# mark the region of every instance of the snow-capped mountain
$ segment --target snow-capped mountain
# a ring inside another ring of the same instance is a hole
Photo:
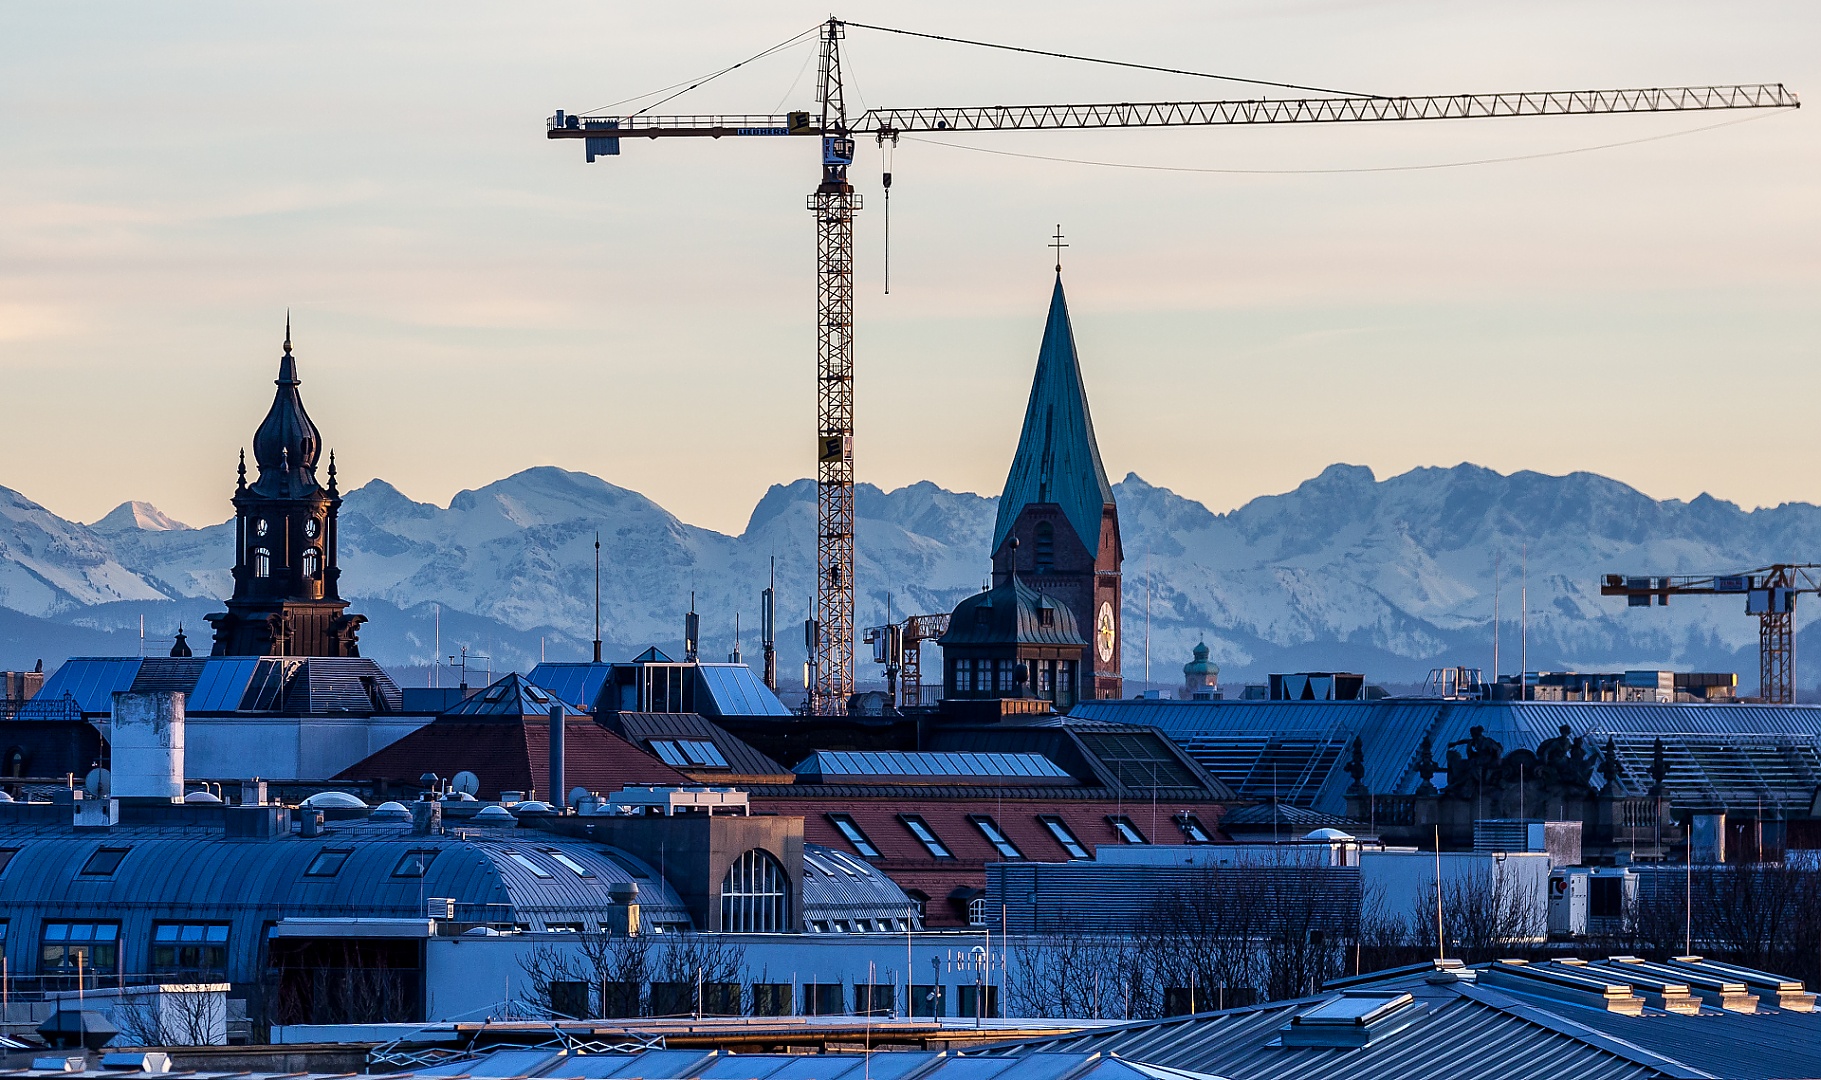
[[[1409,682],[1446,663],[1491,667],[1495,558],[1499,561],[1502,668],[1606,670],[1662,666],[1740,671],[1743,685],[1755,683],[1755,624],[1731,598],[1636,610],[1597,595],[1601,573],[1705,573],[1808,558],[1821,544],[1821,508],[1801,503],[1748,512],[1713,498],[1660,502],[1599,475],[1499,474],[1473,465],[1419,469],[1381,481],[1364,467],[1335,465],[1286,494],[1262,497],[1223,515],[1129,474],[1117,487],[1126,555],[1125,667],[1136,687],[1148,655],[1154,684],[1171,685],[1195,641],[1206,638],[1231,683],[1283,669],[1361,669],[1377,680]],[[808,479],[770,489],[737,537],[687,525],[644,496],[589,475],[539,467],[456,496],[446,508],[415,501],[378,479],[347,496],[341,519],[342,589],[371,620],[363,632],[365,652],[393,665],[430,663],[462,645],[492,657],[496,669],[585,654],[594,635],[594,541],[600,535],[602,634],[611,657],[654,643],[674,649],[692,596],[703,617],[703,653],[719,657],[734,648],[736,615],[743,655],[757,659],[760,595],[776,562],[781,670],[790,673],[803,657],[800,628],[812,591],[815,489]],[[205,639],[200,617],[230,591],[231,524],[189,529],[145,503],[127,503],[88,527],[61,519],[18,493],[0,487],[0,666],[76,651],[134,652],[141,616],[152,638],[167,638],[180,620]],[[983,583],[996,500],[923,483],[888,492],[864,484],[858,491],[860,624],[882,623],[887,613],[944,611]]]

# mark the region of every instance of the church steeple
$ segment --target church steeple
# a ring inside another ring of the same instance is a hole
[[[997,512],[992,551],[995,584],[1011,583],[1020,578],[1067,605],[1090,642],[1080,662],[1082,697],[1118,697],[1121,693],[1120,634],[1122,549],[1114,494],[1099,454],[1061,277],[1058,271],[1020,437]]]
[[[270,497],[296,497],[316,488],[315,468],[320,454],[320,434],[306,412],[297,389],[300,383],[291,344],[290,321],[287,315],[284,349],[280,362],[273,404],[255,434],[253,444],[254,454],[259,473],[252,488],[255,493]]]
[[[998,508],[993,545],[995,552],[1002,546],[1023,507],[1035,503],[1058,503],[1081,539],[1090,545],[1099,532],[1103,509],[1114,504],[1113,492],[1099,454],[1081,373],[1061,277],[1057,275],[1021,435]]]
[[[253,448],[258,478],[248,486],[243,449],[234,501],[236,512],[236,558],[233,595],[227,602],[227,611],[207,617],[215,629],[214,655],[358,656],[357,631],[363,616],[346,614],[347,602],[339,597],[337,556],[339,496],[332,459],[327,490],[318,483],[315,471],[321,448],[321,436],[302,405],[288,315],[273,404],[254,435]]]

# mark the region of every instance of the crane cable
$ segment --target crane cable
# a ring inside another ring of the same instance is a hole
[[[642,97],[649,97],[672,90],[676,91],[642,108],[631,115],[639,116],[688,92],[746,65],[799,43],[802,39],[820,31],[823,25],[819,23],[750,57],[701,77],[672,84],[661,89],[623,99],[579,115],[595,115]]]
[[[1384,98],[1385,95],[1360,93],[1284,82],[1218,74],[1028,48],[854,22],[842,21],[845,26],[893,34],[1005,51],[1111,66],[1286,89],[1352,97]]]
[[[1042,155],[999,150],[907,135],[901,137],[908,141],[977,153],[1049,162],[1146,171],[1238,175],[1320,175],[1382,173],[1436,170],[1552,158],[1623,147],[1676,138],[1769,118],[1777,113],[1763,113],[1695,128],[1622,141],[1521,155],[1410,165],[1367,167],[1298,169],[1264,169],[1218,168],[1152,165]]]

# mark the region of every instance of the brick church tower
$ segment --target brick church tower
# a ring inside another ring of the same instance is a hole
[[[326,489],[317,482],[316,468],[321,452],[321,437],[301,403],[288,319],[274,402],[252,440],[258,477],[249,486],[243,450],[233,503],[236,513],[236,554],[233,595],[226,603],[227,611],[206,616],[214,629],[212,655],[358,657],[357,631],[365,616],[346,614],[347,602],[339,597],[337,554],[339,496],[333,454],[328,465]]]
[[[1058,272],[1019,443],[998,508],[992,555],[995,586],[1008,581],[1015,557],[1018,580],[1068,606],[1089,646],[1083,652],[1079,695],[1082,699],[1121,697],[1122,552],[1116,504],[1097,447],[1071,329],[1062,282]]]

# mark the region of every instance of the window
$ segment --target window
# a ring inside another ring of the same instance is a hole
[[[1038,695],[1048,700],[1054,700],[1056,661],[1050,661],[1036,662],[1038,677]]]
[[[751,1011],[754,1016],[790,1016],[794,1010],[794,983],[753,983],[750,988]]]
[[[931,856],[944,859],[954,857],[949,850],[933,832],[922,818],[916,815],[900,815],[900,819],[906,827],[926,849]]]
[[[957,693],[971,693],[974,689],[974,661],[970,658],[954,660],[954,685]]]
[[[586,924],[578,922],[546,922],[544,928],[546,932],[559,933],[581,933],[586,931]]]
[[[351,856],[351,850],[323,850],[316,855],[305,871],[305,876],[314,877],[335,877]]]
[[[880,857],[880,852],[850,816],[845,814],[828,814],[829,819],[834,826],[862,857],[875,858]]]
[[[178,923],[162,923],[154,927],[152,950],[152,971],[158,974],[217,975],[227,971],[228,924]]]
[[[121,847],[104,847],[97,850],[88,860],[80,871],[81,875],[94,876],[107,876],[113,874],[131,848]]]
[[[1059,817],[1045,816],[1039,819],[1072,859],[1089,859],[1089,853]]]
[[[1039,522],[1034,530],[1035,546],[1035,564],[1038,569],[1047,569],[1053,565],[1054,557],[1054,540],[1055,530],[1050,522]]]
[[[306,548],[302,555],[302,572],[307,577],[315,578],[320,568],[320,555],[316,548]]]
[[[41,947],[41,974],[111,974],[119,971],[118,923],[46,922],[44,926]]]
[[[728,768],[729,764],[716,746],[708,740],[650,740],[650,747],[666,763],[679,768]]]
[[[970,819],[1004,859],[1023,859],[1021,851],[1009,839],[991,817],[983,815],[971,815]]]
[[[987,916],[986,901],[984,897],[975,897],[968,902],[968,922],[970,926],[987,926]]]
[[[938,984],[914,984],[911,988],[911,1016],[916,1017],[938,1017],[944,1015],[945,996],[943,987]]]
[[[995,693],[1004,694],[1011,692],[1013,688],[1013,660],[1006,658],[1001,658],[995,661],[995,680],[993,689]]]
[[[1213,839],[1194,815],[1185,813],[1177,817],[1177,822],[1183,833],[1186,841],[1190,843],[1211,843]]]
[[[763,849],[751,849],[737,857],[723,881],[721,891],[721,931],[774,933],[786,930],[788,877],[779,861]]]
[[[1122,815],[1108,815],[1107,820],[1114,830],[1123,844],[1144,844],[1148,842],[1136,828],[1129,818]]]
[[[392,877],[413,878],[421,878],[425,876],[428,868],[437,856],[438,849],[420,849],[407,852],[399,861],[392,873]]]
[[[1047,604],[1041,604],[1038,609],[1038,622],[1041,627],[1053,627],[1055,623],[1055,609]]]
[[[19,848],[0,848],[0,873],[4,873],[6,868],[18,852]]]
[[[269,578],[271,570],[271,554],[268,548],[256,548],[253,553],[254,576],[258,578]]]
[[[549,880],[553,878],[552,874],[523,854],[516,851],[506,851],[502,853],[508,858],[528,871],[541,880]]]
[[[984,986],[963,985],[957,987],[957,1015],[964,1017],[998,1017],[997,986]]]
[[[580,877],[587,878],[595,876],[593,871],[582,865],[563,852],[553,849],[542,849],[546,855],[556,862]]]

